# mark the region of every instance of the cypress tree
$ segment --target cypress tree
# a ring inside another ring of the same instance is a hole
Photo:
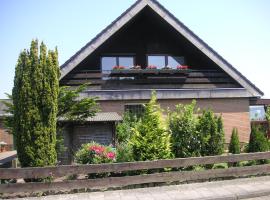
[[[39,53],[38,40],[33,40],[31,44],[30,51],[26,50],[20,53],[15,71],[14,85],[12,93],[14,108],[14,123],[13,132],[16,139],[16,142],[18,157],[22,167],[47,166],[56,164],[56,153],[55,149],[56,139],[56,125],[57,105],[57,101],[59,89],[59,78],[58,55],[57,50],[47,52],[47,49],[44,43],[41,43]]]
[[[252,126],[251,132],[250,134],[250,138],[248,146],[248,152],[264,152],[269,150],[269,146],[268,141],[266,137],[264,132],[260,130],[260,127],[256,126]],[[269,163],[269,160],[262,159],[264,160],[251,161],[252,164],[256,163],[258,164],[262,164]]]
[[[240,148],[239,139],[238,132],[237,128],[233,128],[231,138],[229,145],[229,152],[233,154],[240,154]]]
[[[140,161],[162,159],[170,158],[172,154],[171,149],[170,134],[169,134],[165,123],[162,118],[162,112],[160,107],[157,103],[156,93],[153,91],[150,102],[145,105],[145,111],[141,119],[137,124],[133,130],[133,136],[130,142],[132,148],[134,159]]]
[[[252,126],[252,130],[251,130],[249,143],[248,148],[248,152],[264,152],[269,150],[268,142],[264,132],[263,132],[258,128],[260,127]]]
[[[231,138],[229,145],[229,153],[236,154],[240,154],[240,148],[239,139],[238,132],[237,128],[233,128]],[[229,167],[234,166],[234,167],[238,165],[240,163],[236,162],[229,162],[228,165]]]

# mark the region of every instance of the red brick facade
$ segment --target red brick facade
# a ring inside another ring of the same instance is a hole
[[[0,118],[0,142],[4,142],[8,144],[4,146],[4,149],[2,146],[2,150],[1,148],[0,152],[4,150],[9,151],[7,150],[12,150],[13,142],[13,136],[5,131],[4,127],[3,126],[3,119]]]
[[[248,142],[249,138],[250,130],[249,107],[249,101],[247,98],[231,99],[197,99],[197,106],[201,109],[212,108],[214,112],[218,114],[222,114],[224,124],[226,144],[229,142],[232,130],[234,127],[238,128],[240,140],[242,142]],[[99,101],[102,112],[117,112],[122,115],[124,111],[124,104],[134,104],[145,103],[148,101],[136,100],[129,100],[125,101]],[[180,99],[178,100],[160,100],[158,101],[163,109],[166,111],[168,109],[173,110],[176,104],[182,103],[183,104],[187,104],[192,101],[189,99]],[[0,118],[0,141],[3,141],[7,143],[7,150],[11,149],[13,142],[13,137],[4,130],[3,123]]]
[[[238,128],[239,136],[241,142],[248,142],[249,138],[250,130],[249,107],[249,98],[235,98],[231,99],[227,98],[225,99],[197,99],[197,106],[201,109],[212,108],[214,112],[218,114],[222,114],[224,124],[226,144],[229,142],[232,130],[234,127]],[[124,111],[124,104],[129,104],[144,103],[148,101],[134,100],[125,101],[100,101],[100,107],[103,112],[117,112],[121,115]],[[170,110],[174,110],[175,105],[180,103],[185,104],[192,102],[190,99],[180,99],[178,100],[160,100],[158,101],[163,109],[167,110],[168,107]]]

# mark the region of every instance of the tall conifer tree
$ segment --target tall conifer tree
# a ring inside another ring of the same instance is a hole
[[[13,132],[16,139],[16,144],[19,160],[22,166],[22,167],[37,166],[43,166],[54,165],[56,162],[56,153],[55,149],[56,139],[56,119],[58,107],[57,102],[59,90],[59,78],[58,55],[57,50],[53,51],[48,51],[44,43],[41,43],[39,53],[38,40],[33,40],[31,44],[30,51],[24,50],[19,56],[15,72],[14,85],[12,93],[14,108],[14,121]]]
[[[134,159],[138,161],[153,160],[160,159],[164,159],[171,158],[172,154],[171,152],[171,148],[170,135],[168,131],[165,123],[162,118],[162,111],[159,104],[157,102],[156,92],[153,92],[150,101],[145,106],[145,111],[141,118],[141,119],[133,129],[133,136],[130,142],[132,148]]]

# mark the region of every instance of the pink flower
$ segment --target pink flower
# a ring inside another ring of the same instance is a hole
[[[97,154],[102,154],[104,152],[105,148],[101,146],[92,146],[88,149],[92,151],[93,151]]]
[[[107,158],[112,159],[116,158],[115,157],[115,153],[113,152],[108,152],[107,154]]]

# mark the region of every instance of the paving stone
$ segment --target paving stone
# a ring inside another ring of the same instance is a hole
[[[72,194],[54,195],[41,197],[21,198],[16,200],[73,200],[77,199],[82,200],[112,200],[116,199],[125,200],[231,200],[243,199],[256,200],[270,200],[270,176],[266,176],[264,177],[260,177],[240,179],[222,181],[210,182],[176,185],[157,187],[142,188],[134,189],[99,192],[82,193]],[[267,197],[260,197],[265,196]]]

